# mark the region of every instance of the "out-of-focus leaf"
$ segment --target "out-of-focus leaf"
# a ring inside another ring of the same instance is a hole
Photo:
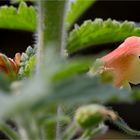
[[[77,25],[74,30],[70,33],[67,43],[67,45],[68,53],[72,53],[82,49],[86,48],[90,46],[99,45],[107,43],[111,43],[115,42],[122,41],[126,38],[130,36],[140,36],[140,27],[137,27],[135,23],[133,22],[123,21],[125,22],[119,22],[115,20],[107,19],[109,20],[104,21],[101,19],[96,19],[93,21],[89,20],[84,22],[80,27]]]
[[[25,81],[21,87],[20,89],[20,93],[16,94],[16,92],[9,94],[9,95],[4,92],[0,92],[0,118],[8,118],[12,116],[12,115],[16,115],[17,113],[21,113],[22,111],[30,109],[34,104],[38,103],[38,101],[42,100],[42,98],[46,97],[49,92],[48,93],[49,88],[46,84],[45,86],[44,84],[39,78],[35,79],[37,78],[28,80],[30,81],[25,80]]]
[[[54,74],[53,79],[54,80],[64,80],[65,78],[69,78],[71,76],[78,74],[84,73],[88,71],[90,66],[92,65],[93,61],[93,59],[91,58],[84,58],[86,59],[82,58],[76,58],[78,59],[74,59],[66,61],[66,63],[65,63],[60,67],[63,67],[59,69],[61,70],[55,73],[57,74]]]
[[[72,104],[84,102],[86,103],[91,101],[100,103],[117,102],[129,102],[134,100],[131,98],[131,94],[126,90],[121,90],[114,87],[109,84],[102,84],[99,78],[96,77],[92,78],[85,76],[80,75],[63,81],[62,83],[60,82],[57,83],[59,84],[54,84],[53,90],[54,88],[54,90],[52,94],[50,94],[50,99],[56,103],[58,102],[62,102],[62,101],[67,103]]]
[[[4,6],[0,7],[0,28],[9,29],[23,30],[28,31],[34,32],[36,28],[36,12],[34,7],[30,6],[29,7],[25,4],[27,3],[21,2],[19,6],[18,11],[15,7],[11,6],[7,7],[9,6]]]
[[[101,84],[99,79],[97,77],[93,78],[90,78],[86,76],[75,76],[77,77],[67,79],[62,82],[53,82],[51,86],[49,83],[44,84],[43,80],[35,79],[30,80],[30,83],[29,81],[25,81],[26,85],[25,84],[21,90],[21,94],[16,94],[8,95],[0,94],[0,117],[10,117],[14,114],[15,115],[19,112],[21,112],[30,108],[39,104],[39,106],[43,107],[49,104],[50,105],[58,104],[64,102],[62,103],[66,103],[70,105],[75,105],[81,103],[86,103],[91,102],[91,101],[100,103],[117,102],[129,102],[134,100],[131,98],[131,94],[125,90],[122,90],[115,88],[108,84]]]
[[[8,77],[6,75],[0,71],[0,90],[5,91],[8,93],[9,90],[10,92],[10,81]]]
[[[70,27],[80,16],[85,10],[88,10],[86,9],[92,5],[90,4],[92,4],[96,1],[94,0],[74,0],[76,1],[72,1],[70,4],[70,10],[68,11],[66,20],[68,25],[66,26]]]

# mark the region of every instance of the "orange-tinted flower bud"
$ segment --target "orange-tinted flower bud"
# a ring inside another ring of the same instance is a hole
[[[0,70],[7,74],[10,78],[13,78],[13,75],[14,77],[17,73],[19,69],[20,61],[20,54],[18,53],[17,52],[14,59],[9,58],[3,54],[1,52],[0,54]]]

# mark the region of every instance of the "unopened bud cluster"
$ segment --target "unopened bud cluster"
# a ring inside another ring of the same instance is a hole
[[[30,63],[30,59],[32,62],[32,58],[33,60],[36,52],[36,48],[33,48],[29,46],[26,50],[25,53],[22,53],[20,65],[20,68],[19,73],[20,77],[25,76],[26,66],[27,68],[28,63]]]

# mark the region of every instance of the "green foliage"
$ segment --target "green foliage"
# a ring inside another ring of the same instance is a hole
[[[10,81],[6,75],[2,72],[0,70],[0,90],[4,91],[8,93],[10,90]]]
[[[112,84],[102,84],[102,83],[99,78],[96,77],[92,78],[82,75],[84,76],[80,75],[79,76],[75,76],[61,82],[59,82],[55,84],[53,83],[54,85],[53,90],[54,90],[52,95],[51,93],[50,100],[51,98],[52,102],[57,103],[57,101],[61,103],[62,101],[68,103],[66,104],[73,105],[79,103],[95,102],[106,103],[110,102],[114,103],[119,102],[132,102],[133,100],[131,97],[130,93],[126,90],[120,90],[110,85]]]
[[[75,75],[84,73],[88,71],[90,66],[92,65],[93,61],[93,59],[91,58],[77,58],[73,59],[65,61],[64,62],[59,71],[55,74],[54,73],[53,80],[63,80],[72,76]]]
[[[39,108],[36,106],[39,102],[41,109],[44,108],[51,106],[57,105],[58,104],[65,103],[69,106],[70,105],[72,106],[81,103],[86,103],[91,101],[101,103],[109,102],[113,102],[113,97],[118,98],[118,102],[121,101],[130,101],[131,99],[130,94],[128,94],[128,92],[122,90],[122,91],[115,89],[111,86],[105,85],[101,85],[97,78],[92,79],[84,76],[80,76],[73,78],[68,79],[70,80],[63,81],[63,83],[53,82],[54,87],[51,87],[47,84],[44,85],[43,79],[33,79],[29,81],[25,81],[26,85],[24,83],[24,87],[21,89],[21,93],[17,96],[18,95],[12,95],[7,96],[2,94],[0,96],[0,104],[6,107],[0,109],[1,114],[0,115],[1,118],[16,116],[19,114],[28,110],[32,111],[32,108]],[[38,113],[41,114],[40,110]],[[46,77],[43,78],[46,79]]]
[[[0,104],[4,105],[5,107],[0,109],[1,115],[0,113],[0,118],[1,116],[5,117],[14,114],[14,115],[20,112],[25,111],[30,108],[37,105],[38,104],[40,104],[41,108],[43,108],[47,106],[56,105],[63,102],[64,103],[71,106],[78,104],[91,102],[106,103],[110,102],[114,103],[119,102],[132,102],[133,100],[130,93],[126,90],[122,90],[115,88],[110,84],[102,84],[101,80],[97,77],[92,78],[81,74],[82,75],[73,76],[61,81],[56,81],[48,79],[47,79],[45,75],[44,75],[43,79],[39,77],[37,78],[33,78],[29,80],[25,80],[22,84],[20,88],[20,93],[17,97],[16,93],[16,89],[12,94],[14,95],[11,95],[7,96],[2,94],[0,96]],[[51,69],[52,68],[48,68],[48,73]],[[53,74],[49,73],[47,74],[51,75]]]
[[[86,140],[90,140],[92,138],[96,137],[96,136],[105,134],[108,129],[108,127],[103,124],[102,124],[97,127],[93,129],[89,129],[85,130],[81,137],[78,139],[81,139],[82,140],[82,139]]]
[[[65,104],[68,108],[84,104],[91,103],[107,104],[110,103],[132,103],[136,100],[140,100],[140,92],[139,90],[132,92],[125,89],[121,89],[117,88],[112,85],[112,78],[109,74],[100,76],[99,68],[103,66],[100,60],[95,61],[91,58],[64,57],[63,52],[67,44],[68,53],[72,53],[89,46],[121,41],[127,37],[133,35],[140,36],[140,29],[132,22],[125,21],[121,23],[111,19],[104,21],[100,19],[96,19],[95,21],[85,21],[81,27],[76,26],[74,30],[70,34],[68,40],[65,36],[66,31],[64,26],[65,12],[67,1],[51,0],[45,1],[40,0],[38,3],[38,23],[37,42],[38,52],[36,53],[36,48],[28,47],[24,54],[22,52],[19,74],[21,79],[11,85],[0,75],[1,82],[0,83],[0,108],[0,119],[4,122],[8,119],[14,118],[12,121],[17,125],[17,133],[3,123],[0,123],[0,129],[8,135],[12,139],[37,139],[55,139],[73,139],[73,136],[79,132],[79,127],[75,121],[71,116],[60,111],[60,105]],[[13,7],[1,7],[0,12],[0,28],[17,29],[31,31],[35,31],[36,25],[36,13],[34,7],[28,7],[23,1],[17,10]],[[101,134],[107,130],[105,126],[99,123],[103,122],[107,119],[112,121],[123,130],[129,134],[135,135],[139,135],[139,132],[131,129],[121,120],[113,110],[108,110],[106,115],[103,109],[103,116],[100,116],[100,112],[96,112],[96,110],[92,110],[92,115],[91,112],[86,113],[86,116],[89,117],[87,128],[79,138],[88,140],[97,134]],[[94,1],[78,0],[73,4],[67,18],[68,27],[70,27],[74,22]],[[64,128],[60,129],[60,121],[66,124],[70,122],[70,126],[65,130]],[[88,70],[92,66],[91,72],[92,70],[97,74],[90,76]],[[91,121],[95,126],[92,130]],[[93,119],[94,111],[96,115],[94,121]],[[36,64],[37,68],[35,72],[34,72]],[[6,95],[5,92],[11,93]],[[36,54],[38,58],[36,61]],[[68,121],[66,123],[66,117]]]
[[[24,30],[34,32],[36,28],[36,13],[35,8],[31,7],[33,6],[28,7],[26,4],[27,3],[21,2],[19,6],[18,11],[15,7],[11,6],[7,7],[9,6],[4,6],[0,7],[0,28],[11,29]]]
[[[35,68],[35,65],[36,59],[35,55],[31,57],[25,67],[25,76],[30,76],[33,72]]]
[[[91,6],[95,1],[96,0],[77,0],[70,3],[70,9],[67,14],[66,20],[67,24],[68,27],[72,26],[74,23],[81,15],[86,9],[87,11],[87,8]]]
[[[22,53],[21,58],[20,66],[19,73],[19,77],[21,78],[25,77],[29,77],[33,72],[35,68],[35,62],[36,58],[35,54],[36,52],[36,48],[33,48],[29,46],[26,50],[25,53]]]
[[[104,21],[101,19],[95,19],[94,21],[88,20],[90,21],[85,21],[80,27],[77,25],[76,25],[74,30],[70,33],[67,43],[67,47],[68,53],[72,53],[82,49],[86,48],[90,46],[99,45],[121,41],[122,41],[126,38],[133,35],[138,36],[140,36],[140,28],[136,26],[134,22],[130,22],[126,21],[122,22],[122,23],[115,20],[107,19],[109,20]]]

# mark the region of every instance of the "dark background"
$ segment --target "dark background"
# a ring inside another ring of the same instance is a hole
[[[110,18],[115,19],[120,21],[127,20],[138,22],[140,22],[140,1],[133,1],[135,0],[129,1],[113,1],[98,0],[95,4],[88,9],[78,20],[77,22],[79,25],[83,23],[84,20],[90,19],[101,18],[105,19]],[[16,52],[23,52],[28,46],[29,45],[33,45],[35,41],[34,40],[34,34],[30,32],[12,30],[0,29],[0,52],[5,53],[8,57],[13,57]],[[113,105],[113,109],[117,111],[119,114],[132,128],[140,130],[140,102],[133,104],[123,104]],[[90,47],[89,48],[78,52],[77,54],[72,54],[75,55],[83,55],[96,54],[101,52],[105,50],[111,50],[117,47],[120,42],[117,43],[98,46]],[[6,4],[10,5],[9,1],[7,0],[0,0],[0,5],[2,5]],[[113,125],[109,125],[112,129],[116,129]],[[30,2],[29,5],[31,4]]]

